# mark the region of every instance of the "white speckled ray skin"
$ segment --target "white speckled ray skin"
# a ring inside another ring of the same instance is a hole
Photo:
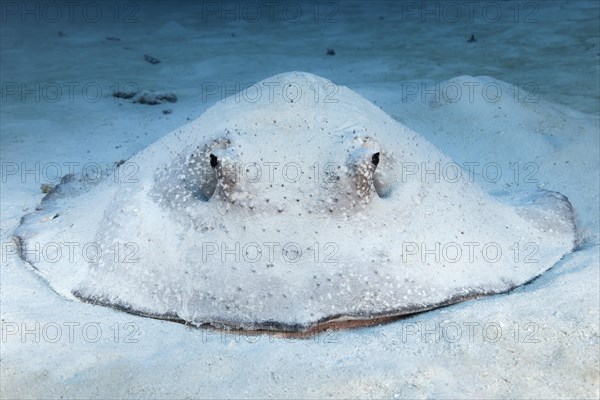
[[[108,179],[90,188],[76,180],[59,185],[33,214],[26,215],[16,233],[22,245],[24,258],[60,293],[138,314],[227,328],[258,330],[307,331],[332,321],[363,320],[404,315],[482,295],[508,291],[540,275],[575,247],[575,227],[572,208],[563,195],[543,191],[499,197],[489,195],[467,179],[442,179],[412,172],[417,168],[449,165],[451,160],[415,132],[403,126],[357,94],[314,75],[294,72],[272,77],[256,85],[263,93],[255,102],[237,101],[234,96],[212,107],[198,119],[168,135],[128,160],[140,168],[133,182]],[[51,242],[93,243],[98,255],[51,262],[30,257],[34,244]],[[331,90],[332,96],[319,95],[315,88]]]

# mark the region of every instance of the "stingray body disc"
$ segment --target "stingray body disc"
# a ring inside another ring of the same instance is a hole
[[[26,215],[16,232],[25,258],[58,293],[142,315],[234,329],[306,332],[332,323],[378,320],[418,312],[483,295],[505,292],[542,274],[576,246],[573,208],[563,195],[546,191],[492,196],[467,179],[440,179],[435,170],[453,165],[451,160],[417,133],[404,126],[352,91],[310,74],[294,72],[278,75],[257,84],[263,95],[253,102],[235,101],[235,96],[213,107],[196,120],[164,137],[126,162],[139,172],[131,180],[116,179],[122,166],[101,183],[90,185],[80,178],[59,185],[32,214]],[[50,242],[77,247],[73,255],[51,262],[45,257],[36,257],[35,249]],[[315,88],[328,90],[335,88],[334,98],[314,96]]]

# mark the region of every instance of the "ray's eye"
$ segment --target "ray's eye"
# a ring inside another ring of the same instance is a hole
[[[374,154],[373,155],[371,159],[371,160],[374,166],[377,166],[379,163],[379,157],[380,153],[378,152]]]
[[[215,155],[211,154],[210,155],[210,164],[212,168],[216,168],[218,164],[218,159]]]

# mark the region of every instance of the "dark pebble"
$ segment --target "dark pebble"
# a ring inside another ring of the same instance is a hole
[[[42,184],[40,187],[41,192],[45,194],[47,194],[51,192],[54,188],[54,186],[49,184]]]
[[[152,64],[157,64],[161,62],[160,60],[154,57],[147,54],[145,54],[144,57],[144,59],[148,62]]]
[[[132,98],[138,93],[135,91],[117,91],[113,92],[113,97],[117,98],[128,99]]]

